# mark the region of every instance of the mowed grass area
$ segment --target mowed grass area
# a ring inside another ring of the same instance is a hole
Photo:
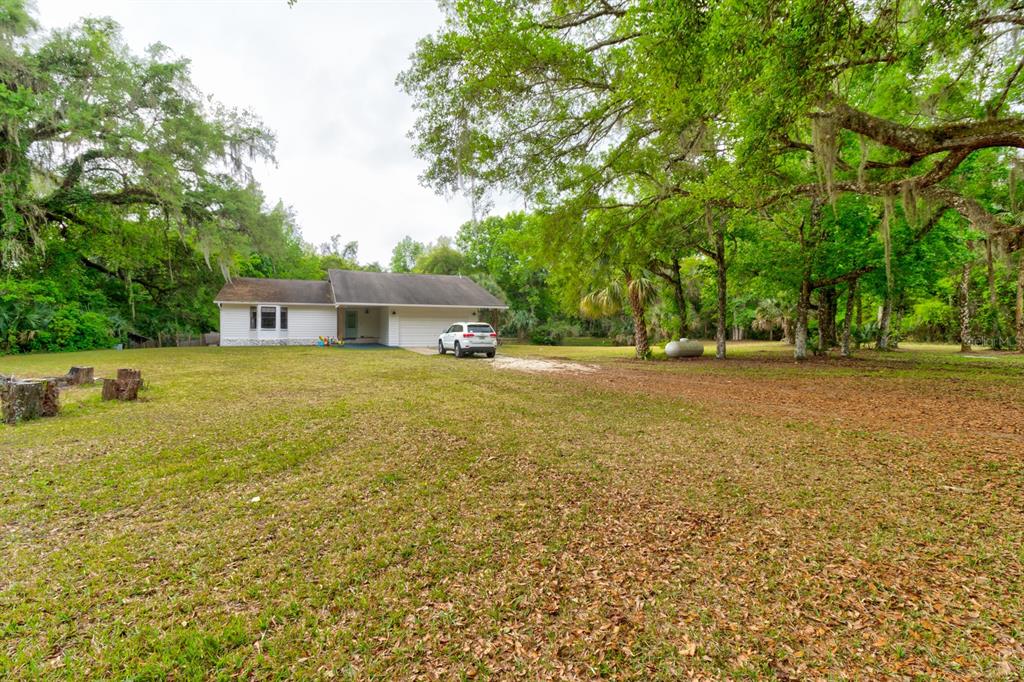
[[[72,364],[94,365],[101,376],[125,366],[140,368],[148,384],[140,403],[101,403],[98,388],[70,390],[61,417],[0,429],[0,678],[506,679],[852,678],[1011,679],[1024,675],[1024,364],[1014,357],[968,360],[935,348],[793,364],[779,345],[726,363],[629,361],[629,349],[503,347],[505,354],[548,355],[594,363],[592,372],[537,374],[495,370],[487,360],[418,355],[400,350],[364,351],[307,348],[167,349],[0,358],[0,373],[63,373]]]

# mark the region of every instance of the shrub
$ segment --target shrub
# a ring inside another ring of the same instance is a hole
[[[114,342],[109,320],[103,314],[82,310],[76,305],[66,305],[59,308],[54,314],[47,328],[37,330],[29,350],[62,351],[85,350],[110,347]]]
[[[547,323],[538,326],[531,330],[530,335],[531,342],[538,345],[559,345],[565,337],[564,330],[553,324]]]
[[[540,345],[560,345],[566,338],[579,336],[581,331],[579,326],[567,320],[550,320],[550,321],[537,325],[530,330],[529,337],[532,343]]]

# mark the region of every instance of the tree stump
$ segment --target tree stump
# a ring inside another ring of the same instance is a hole
[[[15,380],[11,378],[4,381],[0,388],[0,407],[2,407],[2,418],[5,423],[12,424],[41,417],[55,416],[59,410],[59,389],[56,381],[41,379]]]
[[[94,382],[94,368],[90,367],[72,366],[67,375],[67,382],[71,385],[75,385],[90,384]]]
[[[130,369],[119,369],[117,375],[116,379],[103,379],[102,400],[114,400],[131,401],[137,399],[139,390],[142,386],[141,371]]]

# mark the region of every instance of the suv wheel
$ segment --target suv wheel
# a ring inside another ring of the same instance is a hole
[[[494,358],[496,353],[495,351],[488,351],[486,355],[487,355],[488,358]]]
[[[438,353],[442,355],[446,354],[447,351],[443,345],[443,342],[439,340],[438,343]]]
[[[460,343],[457,340],[454,345],[454,353],[457,358],[463,357],[463,354]]]

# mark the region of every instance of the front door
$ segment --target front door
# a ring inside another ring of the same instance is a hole
[[[344,339],[356,339],[358,332],[358,310],[345,310]]]

